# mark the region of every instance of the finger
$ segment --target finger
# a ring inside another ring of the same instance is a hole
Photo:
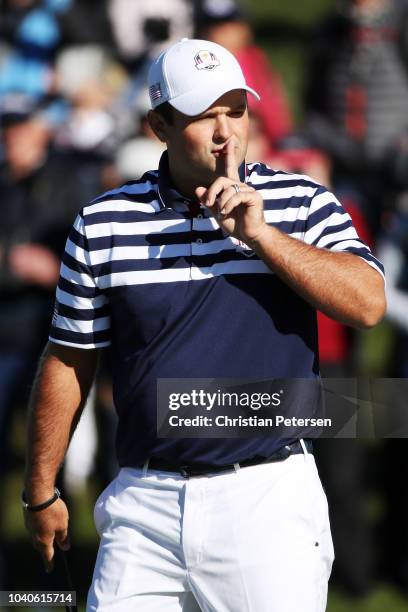
[[[207,189],[204,187],[200,186],[195,189],[195,194],[197,198],[199,201],[204,203],[206,201],[207,197]]]
[[[224,189],[222,193],[217,198],[217,204],[220,209],[222,209],[227,201],[237,193],[235,185],[240,188],[238,193],[242,193],[252,191],[250,192],[256,191],[250,187],[245,184],[234,183],[234,184]]]
[[[224,156],[224,160],[225,176],[233,180],[239,180],[238,166],[235,154],[235,143],[231,138],[227,143],[223,151]]]
[[[239,193],[235,193],[223,206],[223,207],[219,209],[219,213],[221,217],[225,217],[231,214],[232,211],[240,205],[248,206],[253,204],[253,196],[252,191],[240,191]]]
[[[57,544],[60,549],[64,551],[68,551],[70,548],[70,543],[69,539],[68,532],[67,530],[56,531],[56,535],[55,539]]]
[[[231,180],[224,177],[220,177],[215,180],[213,184],[208,188],[206,198],[205,205],[211,208],[215,203],[217,197],[221,195],[221,193],[231,185]]]
[[[224,205],[223,208],[218,208],[219,217],[224,218],[231,214],[233,210],[243,204],[243,200],[242,195],[240,197],[240,194],[236,194],[230,198]]]
[[[35,547],[39,552],[42,558],[46,572],[49,573],[53,570],[54,551],[53,540],[46,543],[37,541],[35,544]]]

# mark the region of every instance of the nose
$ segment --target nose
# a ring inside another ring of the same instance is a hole
[[[232,134],[232,132],[228,116],[224,114],[217,115],[214,133],[214,141],[220,143],[224,142],[228,140]]]

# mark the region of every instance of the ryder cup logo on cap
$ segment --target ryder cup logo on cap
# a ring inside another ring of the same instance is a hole
[[[183,39],[162,53],[152,64],[149,71],[148,82],[151,105],[153,109],[162,103],[167,102],[180,112],[189,116],[199,115],[209,108],[213,103],[226,93],[233,90],[243,89],[250,93],[259,100],[259,95],[245,83],[245,79],[238,61],[227,49],[213,42],[193,39]]]
[[[194,59],[196,68],[199,70],[205,69],[206,70],[212,70],[221,64],[220,62],[214,53],[206,50],[198,52]]]

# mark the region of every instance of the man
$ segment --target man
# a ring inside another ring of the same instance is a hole
[[[390,162],[397,156],[396,141],[408,125],[408,108],[406,102],[408,94],[408,10],[407,3],[396,0],[346,0],[329,12],[317,26],[311,37],[311,44],[308,49],[305,76],[305,129],[313,143],[331,157],[333,182],[337,190],[362,210],[372,233],[376,238],[382,230],[383,210],[389,209],[392,184],[390,173]]]
[[[357,236],[349,218],[331,193],[307,178],[276,172],[261,164],[244,165],[248,134],[247,91],[256,96],[246,85],[238,63],[228,51],[212,42],[185,39],[164,52],[151,66],[149,82],[152,105],[149,120],[156,134],[168,146],[158,170],[95,200],[80,213],[67,242],[50,339],[33,392],[25,489],[27,527],[49,570],[52,565],[54,539],[63,548],[67,546],[67,509],[54,492],[54,481],[94,375],[98,348],[112,344],[114,395],[119,417],[117,448],[121,472],[95,503],[95,519],[101,542],[88,601],[88,610],[212,610],[268,610],[314,612],[324,610],[333,554],[325,497],[315,468],[310,443],[293,439],[284,443],[271,437],[240,439],[158,439],[156,432],[157,379],[162,378],[312,378],[318,375],[315,307],[352,326],[371,327],[383,317],[385,305],[381,266]]]

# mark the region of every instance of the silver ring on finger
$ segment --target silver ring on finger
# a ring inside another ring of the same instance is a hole
[[[233,184],[232,187],[236,190],[234,191],[238,194],[241,190],[239,185],[237,184]]]

